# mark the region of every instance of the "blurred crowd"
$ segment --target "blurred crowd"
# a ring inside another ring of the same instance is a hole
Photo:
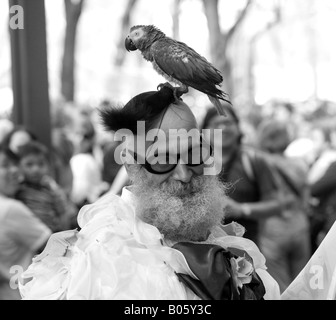
[[[228,191],[229,201],[223,222],[238,221],[246,228],[245,236],[256,242],[265,256],[269,272],[278,282],[283,292],[308,261],[321,242],[336,218],[336,122],[328,112],[328,106],[323,106],[325,112],[303,116],[298,107],[290,103],[274,102],[243,115],[234,110],[225,118],[219,117],[214,109],[209,106],[202,122],[203,129],[223,129],[222,150],[222,160],[219,178],[232,187]],[[23,126],[16,126],[8,117],[0,120],[0,300],[20,298],[18,293],[10,287],[11,267],[17,265],[26,268],[34,255],[40,252],[51,234],[59,231],[77,228],[77,214],[82,206],[95,201],[107,192],[120,194],[122,187],[129,183],[126,172],[118,161],[115,151],[119,142],[114,141],[113,133],[104,131],[100,124],[97,109],[89,107],[75,107],[71,105],[53,106],[52,119],[52,144],[50,148],[42,144],[32,132]],[[105,100],[99,107],[106,107],[110,103]]]

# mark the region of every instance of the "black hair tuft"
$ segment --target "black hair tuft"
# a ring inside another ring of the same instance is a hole
[[[165,86],[158,91],[154,91],[142,93],[132,98],[123,108],[111,105],[99,110],[103,126],[109,131],[116,131],[122,129],[129,129],[133,134],[137,134],[137,121],[145,121],[146,125],[146,130],[151,127],[153,123],[166,108],[175,101],[173,89]]]

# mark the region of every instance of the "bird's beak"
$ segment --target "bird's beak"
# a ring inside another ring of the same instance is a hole
[[[137,49],[132,40],[128,35],[125,40],[125,47],[127,50],[128,51],[133,51],[137,50]]]

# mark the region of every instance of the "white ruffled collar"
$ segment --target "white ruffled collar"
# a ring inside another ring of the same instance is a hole
[[[235,222],[228,224],[214,227],[211,231],[209,238],[202,243],[209,243],[219,245],[225,248],[232,247],[244,250],[251,256],[254,262],[254,266],[257,268],[266,269],[265,264],[265,258],[253,241],[243,237],[246,228]],[[177,250],[170,248],[174,243],[164,238],[157,228],[140,220],[135,214],[135,195],[130,191],[128,187],[124,187],[121,196],[122,200],[132,206],[134,215],[134,235],[137,240],[148,247],[159,249],[157,254],[162,255],[162,248],[168,248],[177,254],[176,257],[184,270],[188,270],[188,274],[196,278],[196,277],[190,269],[183,255]]]
[[[128,189],[131,187],[127,186],[122,188],[121,199],[122,199],[130,205],[135,208],[135,195]]]

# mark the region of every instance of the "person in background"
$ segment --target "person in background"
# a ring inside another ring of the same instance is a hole
[[[70,218],[70,226],[76,227],[77,224],[76,219],[78,209],[71,199],[71,195],[73,182],[73,175],[70,163],[71,158],[74,153],[74,144],[70,137],[73,130],[73,113],[76,108],[70,104],[58,103],[57,102],[51,106],[51,149],[49,160],[50,158],[50,174],[58,185],[64,192],[67,198],[67,212]]]
[[[235,220],[246,228],[246,232],[245,236],[259,245],[259,236],[260,222],[272,216],[281,216],[284,208],[291,199],[282,199],[278,197],[278,188],[272,174],[272,170],[263,153],[259,152],[253,148],[244,146],[242,142],[243,135],[240,126],[240,121],[237,115],[232,108],[228,109],[226,117],[220,117],[214,108],[209,108],[205,116],[203,122],[203,129],[211,129],[212,133],[216,129],[221,130],[222,137],[221,152],[222,156],[221,161],[218,165],[221,169],[219,175],[219,179],[225,184],[229,184],[233,185],[228,194],[229,197],[225,220],[226,224]]]
[[[74,146],[72,142],[68,137],[66,131],[61,127],[53,127],[52,132],[52,145],[51,156],[52,160],[51,165],[51,174],[55,180],[65,192],[70,199],[73,181],[73,175],[70,164],[70,160],[74,153]]]
[[[266,258],[269,272],[276,279],[279,284],[282,293],[295,278],[303,268],[311,256],[310,233],[308,214],[308,197],[309,191],[306,179],[308,173],[309,167],[302,164],[295,159],[285,156],[284,152],[292,139],[289,128],[288,123],[280,120],[265,120],[258,127],[257,134],[260,148],[266,152],[265,156],[273,166],[273,172],[283,197],[293,197],[293,203],[284,210],[283,215],[270,217],[263,222],[260,232],[260,248]]]
[[[20,147],[18,151],[20,169],[23,175],[23,180],[20,184],[20,188],[16,194],[16,198],[26,204],[36,216],[42,221],[54,232],[62,231],[68,228],[68,220],[69,220],[66,194],[50,175],[50,163],[48,157],[48,151],[46,147],[37,141],[32,141]]]
[[[13,130],[14,126],[13,122],[10,120],[6,118],[2,118],[1,120],[0,118],[0,144],[2,144],[4,139],[8,136],[9,133]]]
[[[17,156],[7,149],[0,147],[0,300],[16,300],[21,298],[18,288],[17,280],[20,280],[20,275],[30,264],[34,255],[41,251],[52,233],[50,229],[33,214],[30,209],[21,202],[15,199],[14,196],[19,186],[19,179],[18,160]]]
[[[325,121],[325,122],[318,123],[312,127],[311,134],[315,143],[316,149],[316,153],[314,162],[311,165],[308,175],[308,183],[312,184],[322,177],[325,172],[332,162],[336,161],[336,140],[334,137],[336,131],[334,123],[330,123]]]
[[[122,165],[118,163],[119,158],[121,157],[116,154],[116,148],[120,145],[120,141],[112,141],[114,142],[106,143],[102,149],[103,151],[103,160],[102,177],[103,181],[107,182],[110,186],[112,185],[118,173],[122,167]]]
[[[88,116],[83,116],[79,121],[77,132],[78,142],[75,153],[70,160],[71,169],[73,174],[73,183],[71,195],[71,199],[77,206],[79,208],[86,204],[91,203],[98,199],[101,194],[108,190],[109,184],[102,179],[102,169],[99,162],[95,157],[94,152],[96,133],[96,131],[92,122]]]
[[[314,252],[318,247],[326,235],[329,231],[336,220],[336,160],[329,165],[329,166],[325,172],[320,178],[310,185],[310,194],[317,202],[313,210],[313,214],[316,216],[315,219],[320,218],[321,224],[314,238],[313,247]]]
[[[103,127],[99,118],[96,120],[97,126],[96,125],[97,133],[97,145],[100,147],[97,149],[101,151],[101,156],[100,156],[102,168],[102,180],[112,186],[112,185],[122,166],[120,155],[115,151],[118,151],[118,147],[121,143],[121,141],[117,141],[114,137],[115,132],[109,132],[105,131]],[[99,108],[109,108],[113,104],[109,100],[105,100],[100,103]],[[99,117],[98,112],[93,114]]]
[[[35,134],[24,126],[22,125],[15,125],[13,129],[4,137],[2,144],[4,147],[10,149],[12,152],[17,153],[20,146],[21,146],[31,141],[36,141],[38,140]]]

